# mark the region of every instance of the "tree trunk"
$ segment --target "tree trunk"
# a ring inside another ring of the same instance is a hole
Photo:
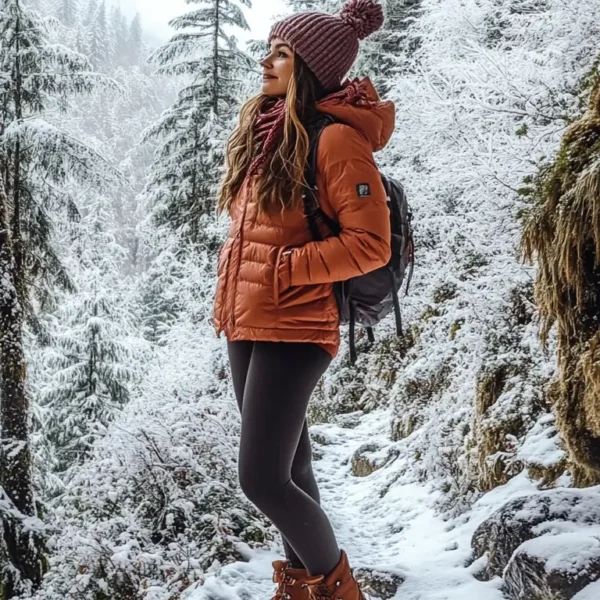
[[[212,95],[213,109],[215,114],[218,115],[219,109],[219,45],[220,14],[220,5],[219,0],[215,0],[215,29],[213,43],[213,86]]]
[[[1,433],[0,448],[0,496],[4,490],[9,503],[9,510],[0,514],[6,555],[13,569],[7,570],[8,579],[0,582],[0,600],[11,598],[19,591],[20,586],[14,575],[15,568],[20,574],[21,579],[29,580],[34,587],[39,586],[44,570],[43,541],[30,522],[26,532],[23,521],[24,517],[36,516],[32,480],[31,458],[28,436],[28,425],[29,407],[25,388],[26,368],[22,337],[22,311],[15,284],[15,264],[8,221],[7,205],[3,184],[0,180],[0,429]]]

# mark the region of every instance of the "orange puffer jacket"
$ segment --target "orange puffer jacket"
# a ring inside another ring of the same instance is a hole
[[[318,105],[319,110],[333,116],[340,122],[325,127],[319,144],[317,160],[317,183],[321,208],[341,225],[341,233],[334,237],[325,224],[320,224],[324,240],[313,241],[302,208],[286,210],[283,215],[277,207],[267,214],[259,214],[253,178],[247,178],[230,209],[231,222],[228,237],[220,251],[218,261],[218,277],[214,306],[213,322],[217,337],[223,330],[228,340],[250,340],[315,342],[335,357],[340,349],[339,314],[332,283],[351,278],[385,265],[390,260],[390,221],[385,190],[373,158],[373,152],[384,148],[394,129],[395,111],[393,103],[381,101],[370,80],[366,78],[356,83],[360,92],[360,101],[323,100]]]

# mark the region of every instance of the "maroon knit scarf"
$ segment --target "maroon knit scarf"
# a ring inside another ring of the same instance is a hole
[[[285,97],[267,97],[261,106],[253,126],[254,132],[255,156],[251,162],[248,172],[249,177],[255,174],[265,163],[267,159],[280,141],[286,114],[285,110],[286,104]],[[318,105],[329,103],[335,104],[344,103],[359,106],[368,106],[371,102],[365,98],[366,92],[364,82],[357,78],[351,81],[346,79],[341,89],[326,96],[319,101]]]
[[[249,177],[255,174],[264,164],[279,141],[285,119],[285,106],[286,102],[285,97],[267,97],[261,106],[258,114],[253,125],[254,131],[254,140],[255,156],[251,162],[248,172]]]

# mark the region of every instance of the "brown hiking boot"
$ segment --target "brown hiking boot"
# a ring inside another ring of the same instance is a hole
[[[352,570],[349,565],[347,556],[344,550],[341,550],[341,556],[339,561],[335,568],[327,575],[316,575],[312,577],[308,577],[303,584],[308,590],[310,600],[368,600],[361,591],[358,584],[354,578]]]
[[[273,577],[273,581],[279,584],[275,594],[272,600],[310,600],[309,592],[307,587],[303,585],[304,581],[309,577],[308,571],[305,569],[291,567],[291,563],[287,560],[277,560],[272,563],[274,570]]]

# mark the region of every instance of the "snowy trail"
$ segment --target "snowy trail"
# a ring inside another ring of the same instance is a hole
[[[397,481],[381,499],[380,491],[399,470],[397,461],[388,468],[383,467],[365,478],[353,476],[349,459],[357,448],[367,442],[385,441],[388,418],[386,411],[377,411],[361,418],[360,425],[355,429],[342,428],[334,425],[317,426],[312,429],[330,437],[331,445],[323,447],[326,453],[321,460],[315,462],[316,475],[322,492],[322,503],[334,526],[340,546],[347,550],[352,566],[375,569],[401,575],[405,578],[395,598],[405,600],[503,600],[503,596],[497,589],[498,583],[483,583],[474,579],[464,565],[470,554],[470,537],[478,523],[463,525],[443,521],[435,514],[432,505],[435,498],[425,486],[410,482]]]
[[[386,442],[388,414],[382,410],[361,417],[359,426],[352,429],[329,423],[311,427],[311,432],[327,442],[317,447],[324,454],[313,463],[321,494],[321,502],[332,523],[341,547],[345,549],[354,568],[367,568],[399,575],[405,579],[394,600],[504,600],[497,582],[480,582],[472,577],[474,567],[464,568],[469,557],[471,535],[481,519],[444,522],[433,510],[434,496],[424,485],[400,479],[380,498],[380,492],[399,471],[401,457],[388,467],[383,467],[366,477],[353,476],[350,458],[356,449],[366,442]],[[246,547],[241,549],[248,559],[248,563],[238,562],[224,567],[208,578],[203,586],[186,594],[184,600],[269,600],[273,592],[271,561],[282,556],[272,552],[250,550]]]

